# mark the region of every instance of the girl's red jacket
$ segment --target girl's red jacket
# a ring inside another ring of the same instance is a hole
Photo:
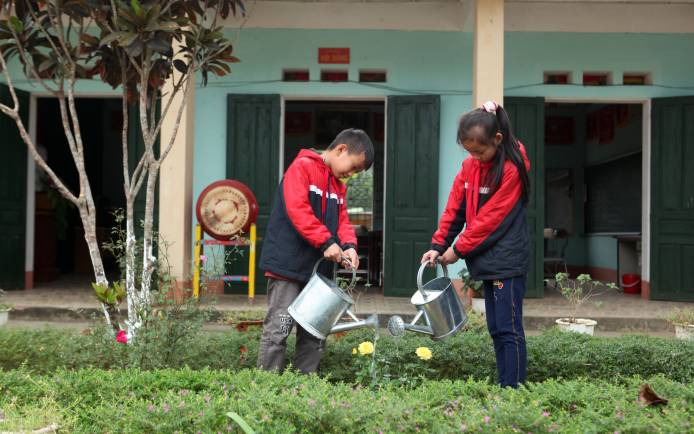
[[[493,163],[483,163],[469,156],[464,162],[453,183],[445,210],[440,220],[438,229],[432,239],[432,248],[442,253],[452,245],[455,252],[460,258],[465,259],[472,277],[477,280],[493,280],[510,278],[527,274],[529,262],[529,238],[526,217],[526,205],[522,199],[522,188],[517,167],[508,160],[504,163],[502,180],[494,192],[488,175]],[[531,169],[524,146],[520,143],[520,149],[526,165],[526,170]]]

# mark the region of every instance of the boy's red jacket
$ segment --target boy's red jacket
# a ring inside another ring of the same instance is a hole
[[[526,218],[526,207],[522,199],[522,188],[517,167],[509,161],[505,161],[502,180],[494,192],[487,176],[492,167],[492,163],[483,163],[469,156],[463,163],[460,171],[454,181],[445,210],[440,220],[439,226],[432,239],[432,248],[442,253],[452,245],[455,252],[459,257],[465,259],[471,275],[475,280],[494,280],[526,275],[529,263],[529,239]],[[523,145],[519,144],[527,171],[531,168]],[[466,229],[461,233],[464,225]]]
[[[322,256],[322,252],[335,242],[344,249],[356,248],[357,238],[347,215],[346,185],[334,177],[320,155],[310,150],[302,150],[287,170],[276,193],[265,236],[260,264],[260,268],[275,275],[303,282],[308,281],[315,263]]]

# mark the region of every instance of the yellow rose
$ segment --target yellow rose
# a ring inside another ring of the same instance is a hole
[[[369,341],[365,341],[365,342],[360,343],[358,347],[358,350],[361,355],[368,355],[373,353],[374,351],[374,347],[373,343]]]
[[[432,354],[431,350],[427,347],[418,347],[415,352],[418,357],[423,360],[429,360],[432,358]]]
[[[353,355],[357,354],[357,349],[355,348],[352,349],[352,353]]]

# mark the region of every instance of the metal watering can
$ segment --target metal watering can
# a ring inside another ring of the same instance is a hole
[[[401,317],[396,315],[391,317],[388,323],[388,330],[394,337],[400,337],[404,335],[406,330],[429,335],[434,340],[439,340],[453,334],[467,322],[467,318],[461,302],[448,276],[447,267],[441,264],[445,276],[436,278],[422,286],[422,278],[424,270],[427,266],[426,262],[420,266],[417,276],[418,291],[412,296],[410,301],[418,311],[411,323],[407,324]],[[417,325],[417,321],[423,317],[427,325]]]
[[[323,258],[319,258],[315,265],[310,279],[293,303],[289,306],[288,311],[292,318],[302,327],[312,335],[322,340],[326,339],[328,334],[351,330],[364,327],[378,328],[378,317],[375,313],[365,320],[360,320],[349,310],[354,304],[354,300],[333,281],[318,273],[317,269]],[[346,314],[352,318],[354,322],[338,324],[336,323]],[[356,270],[352,268],[352,279],[349,287],[353,288],[356,283]],[[342,259],[349,261],[346,257]]]

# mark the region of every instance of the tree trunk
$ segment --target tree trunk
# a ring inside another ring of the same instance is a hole
[[[108,287],[109,283],[105,272],[96,234],[96,229],[95,214],[87,212],[87,206],[83,203],[78,208],[84,231],[84,237],[88,247],[93,268],[96,284],[101,286]],[[102,309],[104,313],[107,324],[115,330],[118,330],[117,317],[117,307],[113,308],[101,303]]]
[[[135,266],[136,246],[136,237],[134,219],[134,201],[135,195],[126,193],[126,249],[125,253],[126,267],[126,293],[128,312],[128,341],[133,337],[130,330],[135,329],[139,326],[140,322],[137,313],[139,304],[137,300],[138,296],[135,278],[136,270]]]
[[[152,162],[149,167],[146,194],[145,219],[144,225],[143,248],[142,293],[142,297],[145,302],[149,304],[151,285],[151,280],[154,269],[156,265],[156,258],[153,254],[153,242],[154,235],[153,231],[154,203],[155,190],[159,169],[159,162]]]

